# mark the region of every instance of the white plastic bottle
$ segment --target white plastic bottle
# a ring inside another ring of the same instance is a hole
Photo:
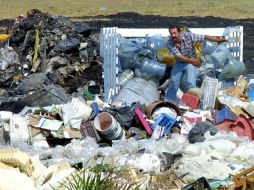
[[[126,81],[128,81],[134,77],[134,72],[130,69],[126,69],[124,72],[119,75],[118,80],[118,85],[123,86],[128,82]]]

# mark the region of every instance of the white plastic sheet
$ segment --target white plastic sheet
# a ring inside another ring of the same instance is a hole
[[[63,119],[65,127],[70,127],[78,129],[80,129],[80,126],[82,122],[82,120],[87,121],[89,118],[92,112],[92,109],[76,98],[72,98],[71,102],[68,103],[63,105],[62,108],[63,115]]]

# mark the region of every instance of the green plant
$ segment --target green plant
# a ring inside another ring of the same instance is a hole
[[[139,190],[140,184],[133,183],[124,181],[124,180],[120,178],[115,174],[117,173],[116,168],[113,168],[108,165],[104,164],[100,164],[96,166],[95,167],[83,169],[67,178],[65,182],[60,184],[61,187],[64,187],[64,189],[71,190]],[[54,190],[59,189],[59,187],[57,188],[53,188]]]

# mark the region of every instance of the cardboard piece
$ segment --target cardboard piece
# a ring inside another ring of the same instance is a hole
[[[67,138],[81,138],[82,136],[80,130],[73,128],[65,128],[63,129],[64,137]]]

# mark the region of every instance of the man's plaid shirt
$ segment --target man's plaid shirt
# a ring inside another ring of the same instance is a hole
[[[169,46],[170,54],[173,55],[178,55],[180,54],[189,58],[195,58],[196,56],[195,48],[194,46],[196,42],[203,42],[205,37],[204,35],[196,34],[189,32],[183,32],[185,33],[181,33],[181,46],[179,49],[176,47],[176,43],[170,38],[169,39]],[[178,63],[184,63],[184,62],[178,59],[175,61]]]

